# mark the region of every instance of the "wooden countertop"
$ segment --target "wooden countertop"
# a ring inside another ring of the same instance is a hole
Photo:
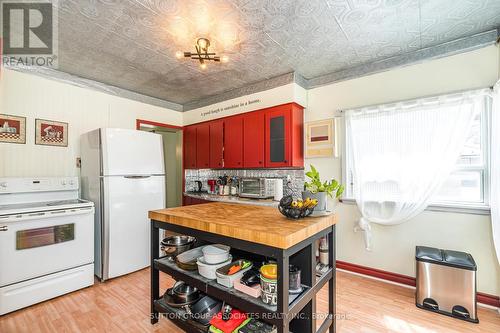
[[[149,219],[159,221],[234,238],[284,249],[289,248],[325,229],[336,224],[336,215],[321,217],[310,217],[298,220],[287,219],[274,207],[269,207],[216,202],[204,204],[187,206],[158,210],[149,212]]]

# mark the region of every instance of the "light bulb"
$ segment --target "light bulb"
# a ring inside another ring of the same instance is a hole
[[[221,57],[221,62],[226,63],[230,60],[229,59],[228,56],[224,55]]]
[[[176,58],[179,59],[183,58],[184,54],[182,53],[184,52],[178,51],[175,53]]]
[[[207,68],[207,64],[205,63],[201,63],[200,66],[201,69],[204,70]]]
[[[210,42],[205,38],[198,38],[197,43],[197,44],[202,50],[206,51],[210,45]]]

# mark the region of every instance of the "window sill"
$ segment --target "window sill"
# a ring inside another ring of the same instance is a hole
[[[447,212],[468,214],[481,215],[490,215],[490,207],[486,206],[457,205],[433,204],[428,206],[425,210],[430,211]],[[356,203],[355,199],[345,198],[340,200],[341,203],[355,205]]]

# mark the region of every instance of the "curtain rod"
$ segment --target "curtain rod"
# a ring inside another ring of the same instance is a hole
[[[430,95],[414,98],[403,100],[399,100],[390,102],[380,103],[362,106],[345,109],[343,109],[335,111],[337,113],[345,113],[346,111],[354,109],[369,108],[386,104],[395,104],[405,102],[410,102],[415,101],[419,99],[432,98],[441,96],[450,95],[468,92],[473,91],[478,91],[486,89],[493,91],[494,90],[494,86],[490,86],[485,88],[471,89],[462,90],[454,91],[448,93],[440,94]]]

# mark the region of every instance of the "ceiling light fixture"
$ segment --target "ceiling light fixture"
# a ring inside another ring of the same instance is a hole
[[[185,52],[177,51],[175,56],[179,59],[183,58],[189,58],[200,61],[200,68],[204,69],[208,68],[206,62],[211,61],[217,62],[221,62],[225,63],[229,61],[229,58],[226,56],[218,56],[213,52],[209,52],[210,43],[209,39],[205,38],[198,38],[195,45],[196,52]]]

